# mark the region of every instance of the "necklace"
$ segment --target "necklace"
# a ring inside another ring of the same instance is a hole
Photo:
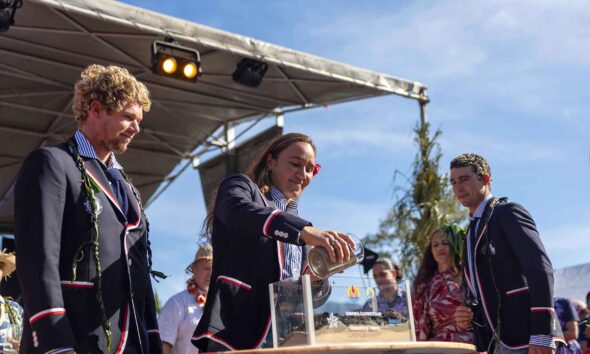
[[[196,302],[201,308],[204,307],[206,300],[207,293],[201,291],[195,282],[193,278],[192,278],[187,281],[187,291],[195,297]]]

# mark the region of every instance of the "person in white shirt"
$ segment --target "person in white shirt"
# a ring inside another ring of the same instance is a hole
[[[192,276],[187,280],[187,285],[186,289],[171,297],[163,307],[158,320],[163,347],[163,354],[194,354],[198,353],[198,349],[191,344],[191,338],[202,315],[207,295],[212,269],[212,248],[208,243],[199,248],[192,263],[187,266],[186,272]]]

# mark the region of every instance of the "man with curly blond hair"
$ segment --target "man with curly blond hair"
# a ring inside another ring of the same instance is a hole
[[[504,198],[496,199],[491,192],[491,169],[484,157],[467,152],[453,159],[450,164],[450,181],[457,200],[470,211],[470,221],[464,248],[463,282],[466,306],[459,306],[455,312],[456,323],[461,329],[473,330],[475,343],[479,352],[507,354],[553,354],[559,341],[563,343],[563,335],[553,307],[553,274],[551,262],[545,250],[532,216],[522,205],[508,201]]]
[[[150,276],[151,268],[151,252],[148,237],[148,225],[139,194],[114,155],[124,153],[137,133],[145,111],[149,111],[151,104],[147,88],[122,67],[91,65],[83,71],[75,87],[73,110],[79,128],[67,141],[57,146],[40,148],[29,155],[21,168],[15,188],[15,234],[18,257],[17,266],[25,306],[24,325],[21,348],[24,353],[162,353]]]

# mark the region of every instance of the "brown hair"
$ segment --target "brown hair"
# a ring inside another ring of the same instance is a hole
[[[424,252],[422,260],[415,279],[413,285],[414,291],[417,291],[420,285],[429,281],[433,276],[438,267],[433,255],[432,250],[432,239],[436,233],[441,233],[446,235],[450,239],[450,235],[442,229],[436,229],[431,235],[430,240]],[[451,263],[451,267],[456,270],[460,269],[458,257],[455,257],[455,252],[449,243],[449,257],[452,261]],[[415,294],[415,297],[418,298],[421,294]]]
[[[124,68],[113,66],[104,67],[104,66],[94,64],[87,67],[81,74],[81,79],[76,83],[72,108],[76,120],[80,123],[86,121],[91,102],[96,100],[110,113],[114,111],[121,111],[128,103],[135,103],[139,104],[144,112],[149,112],[151,105],[148,89]]]
[[[316,152],[316,147],[310,137],[304,134],[298,133],[290,133],[279,137],[270,142],[250,165],[246,173],[255,183],[260,188],[263,193],[267,193],[272,186],[270,174],[267,165],[267,159],[269,155],[276,160],[279,154],[295,142],[302,142],[310,144],[315,154]]]
[[[288,133],[273,140],[267,145],[261,151],[249,166],[246,173],[260,189],[263,193],[267,193],[272,186],[271,176],[267,166],[267,159],[270,155],[273,159],[277,159],[281,152],[286,149],[294,143],[301,142],[310,144],[316,155],[316,147],[311,138],[305,134],[299,133]],[[204,221],[203,226],[202,235],[210,237],[212,232],[215,206],[215,201],[210,206],[207,216]]]
[[[456,168],[467,167],[471,167],[473,171],[478,177],[480,179],[486,174],[491,177],[491,169],[487,161],[481,156],[476,154],[470,153],[465,153],[453,159],[450,163],[450,169]]]

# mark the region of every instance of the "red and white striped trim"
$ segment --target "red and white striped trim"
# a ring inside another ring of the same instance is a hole
[[[506,291],[506,295],[510,296],[513,295],[520,294],[518,293],[528,292],[529,288],[530,287],[523,287],[515,289],[508,291]]]
[[[99,186],[103,191],[107,197],[111,202],[118,210],[122,215],[123,213],[121,207],[118,202],[115,196],[111,194],[110,190],[103,185],[96,176],[94,176],[90,170],[91,169],[86,169],[86,170],[88,174]]]
[[[193,340],[199,340],[203,338],[209,338],[209,339],[222,345],[229,349],[234,351],[239,350],[223,339],[216,336],[215,335],[214,333],[210,332],[206,332],[198,336],[194,336],[190,339]]]
[[[60,281],[60,283],[63,287],[80,288],[92,288],[94,287],[94,283],[90,282],[78,281]]]
[[[488,307],[484,292],[482,291],[481,282],[479,275],[476,269],[476,279],[479,290],[480,288],[480,293],[484,312],[485,316],[495,335],[496,332],[495,327],[496,329],[496,324],[492,321],[492,317],[488,311]]]
[[[128,329],[130,321],[130,316],[129,305],[130,304],[126,303],[125,310],[123,328],[121,335],[121,337],[116,353],[117,354],[123,353],[127,341],[128,335]]]
[[[68,348],[61,348],[55,349],[45,352],[45,354],[55,354],[64,353],[72,351],[74,351],[74,348],[72,347]]]
[[[66,312],[65,308],[51,308],[37,313],[29,318],[29,322],[32,326],[38,320],[48,316],[57,315],[62,315],[66,313]]]
[[[465,278],[469,288],[471,289],[472,293],[472,294],[476,294],[476,290],[472,281],[470,277],[469,272],[465,267],[463,272],[465,276]]]
[[[138,219],[132,224],[127,224],[126,228],[126,232],[127,231],[134,229],[138,227],[141,221],[141,214]],[[137,201],[138,210],[141,210],[138,202]]]
[[[307,274],[306,273],[309,268],[310,269],[309,263],[307,262],[306,262],[301,273],[301,275]]]
[[[127,243],[127,238],[125,237],[124,236],[123,241],[125,257],[125,258],[128,265],[129,257]],[[125,230],[125,234],[127,234],[127,230]]]
[[[268,217],[265,222],[263,226],[263,234],[268,237],[269,237],[269,231],[270,225],[272,221],[276,216],[276,215],[280,213],[281,211],[277,209],[278,210],[274,210]]]
[[[280,280],[283,280],[283,275],[284,263],[284,257],[282,243],[278,241],[275,241],[277,245],[277,251],[279,266],[279,272],[280,270],[279,276]]]
[[[487,301],[486,301],[484,292],[481,285],[481,281],[477,269],[477,264],[476,259],[477,253],[476,251],[480,241],[487,228],[487,223],[481,230],[476,242],[474,250],[475,250],[473,257],[474,268],[475,272],[474,280],[477,284],[478,289],[481,296],[484,313],[494,333],[496,333],[495,329],[496,327],[495,323],[492,320],[492,318],[488,311]],[[493,209],[492,212],[493,214]]]
[[[234,278],[222,275],[217,277],[217,281],[223,281],[237,286],[249,291],[251,290],[252,286],[246,283]]]
[[[516,350],[521,349],[523,349],[529,347],[529,345],[528,343],[520,345],[514,346],[507,345],[505,342],[501,341],[502,345],[510,349]]]
[[[262,335],[255,345],[255,347],[251,349],[257,349],[261,347],[262,343],[267,336],[268,332],[270,328],[271,322],[271,317],[269,314],[268,320]]]
[[[146,333],[151,334],[155,334],[159,335],[160,333],[161,332],[157,329],[150,329],[146,331],[148,332]]]
[[[531,312],[555,312],[554,308],[552,307],[531,307]]]
[[[137,208],[138,215],[138,219],[132,224],[127,225],[127,230],[130,230],[138,227],[140,223],[142,218],[141,211],[141,206],[139,201],[137,198],[133,198],[135,201]],[[129,183],[127,181],[127,184],[133,195],[133,186]]]
[[[488,226],[487,222],[482,229],[477,237],[475,242],[474,253],[472,259],[474,269],[474,273],[473,285],[476,285],[478,290],[481,297],[484,313],[489,325],[492,329],[495,335],[496,333],[496,327],[495,323],[493,323],[491,315],[488,311],[487,304],[481,283],[481,282],[477,268],[477,249],[483,235],[486,231]],[[494,209],[492,209],[490,215],[490,219],[492,215],[494,210]]]

